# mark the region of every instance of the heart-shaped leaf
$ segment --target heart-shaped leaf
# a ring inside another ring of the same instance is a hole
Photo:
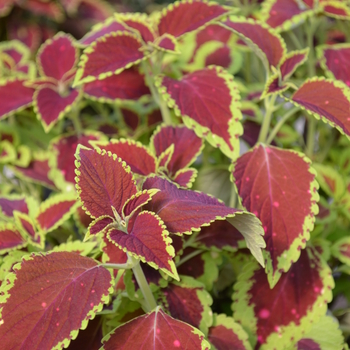
[[[106,215],[114,218],[114,214],[112,207],[122,216],[122,209],[125,203],[132,195],[138,193],[130,170],[121,159],[111,153],[104,150],[98,151],[89,149],[79,145],[76,152],[76,165],[77,183],[76,187],[84,209],[91,217],[96,218]]]
[[[296,151],[284,150],[270,146],[259,145],[251,151],[244,154],[238,159],[234,166],[233,175],[236,186],[243,205],[247,210],[255,214],[262,222],[265,233],[267,264],[266,268],[271,286],[275,286],[283,271],[287,272],[292,263],[298,259],[302,248],[304,248],[312,230],[318,208],[316,203],[319,197],[317,191],[318,185],[315,179],[315,172],[310,166],[310,161]]]
[[[159,268],[170,276],[178,280],[178,277],[175,265],[172,259],[175,255],[174,249],[171,245],[172,241],[166,228],[158,216],[151,212],[145,211],[138,214],[132,223],[129,220],[128,230],[128,234],[116,229],[109,230],[106,237],[112,242],[125,251],[147,263],[151,266],[157,269]]]
[[[305,110],[310,114],[335,128],[347,136],[350,137],[350,119],[349,115],[350,109],[350,90],[344,83],[323,78],[324,77],[317,77],[306,80],[303,84],[293,95],[289,101]]]
[[[96,80],[100,80],[122,72],[124,70],[138,63],[147,57],[140,49],[142,48],[143,44],[137,35],[132,33],[119,31],[107,34],[93,42],[89,47],[85,49],[80,61],[78,70],[75,78],[74,85],[90,82]]]
[[[34,109],[36,113],[39,120],[41,120],[43,126],[45,131],[47,132],[61,119],[68,113],[79,100],[80,94],[78,90],[73,89],[68,92],[67,96],[62,96],[55,90],[51,88],[47,87],[43,87],[42,89],[36,90],[33,97]]]
[[[53,252],[39,255],[33,254],[22,261],[21,266],[15,267],[15,272],[7,276],[7,282],[1,286],[1,314],[0,337],[4,348],[56,349],[68,346],[70,340],[76,338],[79,329],[86,328],[89,319],[93,318],[97,312],[101,310],[103,305],[109,301],[109,294],[113,291],[111,275],[108,270],[97,264],[93,259],[81,256],[75,253],[65,252]]]
[[[12,250],[20,249],[28,244],[27,240],[23,237],[16,227],[12,224],[7,224],[2,222],[1,224],[0,222],[0,254],[2,255]]]
[[[283,275],[273,289],[270,289],[268,280],[265,271],[254,262],[245,266],[234,287],[235,291],[233,298],[234,319],[242,325],[254,341],[253,345],[260,349],[283,348],[290,345],[291,341],[299,341],[320,316],[324,315],[327,309],[327,304],[332,298],[331,290],[334,284],[330,268],[311,247],[301,251],[300,259],[293,264],[289,271]]]
[[[33,100],[34,89],[29,87],[25,86],[26,79],[20,78],[13,78],[9,79],[3,80],[0,83],[0,94],[2,97],[2,102],[0,105],[0,120],[6,117],[31,105]]]
[[[183,76],[181,80],[177,80],[164,76],[160,76],[156,77],[156,83],[160,93],[167,102],[169,107],[174,108],[176,115],[181,116],[184,122],[187,127],[194,130],[199,137],[205,137],[208,142],[215,147],[219,147],[224,154],[233,159],[238,156],[239,148],[239,137],[243,131],[240,121],[241,117],[240,106],[239,102],[240,96],[236,86],[231,75],[219,67],[212,66]]]
[[[328,1],[330,2],[324,1],[326,2],[319,4],[322,6],[320,6],[325,15],[326,15],[333,18],[342,19],[348,20],[350,17],[350,9],[346,3],[342,3],[341,1]]]
[[[164,350],[169,349],[169,345],[175,348],[185,347],[189,348],[206,350],[209,349],[209,344],[204,338],[204,334],[197,329],[185,323],[175,319],[168,315],[158,306],[155,310],[148,314],[136,318],[118,327],[106,336],[103,340],[103,350],[129,350],[142,349],[147,343],[147,347]],[[140,333],[145,336],[140,337]]]
[[[26,200],[24,196],[16,195],[11,195],[7,196],[1,196],[0,199],[0,213],[8,217],[12,217],[13,215],[14,210],[27,214],[29,213],[28,206]]]
[[[217,3],[213,2],[204,2],[200,0],[196,0],[192,1],[188,0],[182,0],[169,5],[163,10],[157,23],[159,35],[161,36],[166,33],[176,37],[180,37],[186,33],[201,29],[215,20],[217,20],[233,11],[234,10],[221,6]]]

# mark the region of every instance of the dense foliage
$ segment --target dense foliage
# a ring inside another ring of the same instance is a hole
[[[348,349],[350,330],[350,91],[350,2],[346,0],[312,0],[218,1],[184,0],[166,5],[150,1],[59,0],[0,0],[0,296],[0,342],[3,349],[253,349]]]

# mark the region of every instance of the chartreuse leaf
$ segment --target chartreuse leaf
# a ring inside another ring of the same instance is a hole
[[[346,188],[344,179],[333,167],[325,165],[314,163],[313,166],[317,173],[316,179],[319,183],[321,188],[330,196],[337,200],[338,200],[345,194]]]
[[[116,155],[125,161],[129,165],[132,172],[137,174],[144,175],[148,175],[156,172],[156,159],[153,153],[148,150],[148,148],[143,145],[139,142],[129,139],[112,139],[109,141],[104,142],[102,141],[90,142],[93,147],[97,149],[108,151]]]
[[[168,315],[158,306],[155,310],[143,316],[138,317],[118,327],[106,336],[103,340],[103,346],[101,350],[130,350],[141,349],[146,346],[150,348],[165,350],[171,348],[188,348],[205,350],[210,348],[209,344],[204,338],[204,334],[197,329]]]
[[[306,111],[311,115],[334,127],[349,138],[350,136],[350,119],[349,115],[350,111],[350,88],[340,81],[336,81],[323,78],[325,77],[315,77],[307,80],[302,85],[293,95],[289,101]]]
[[[346,85],[350,86],[350,43],[342,43],[344,44],[326,45],[318,46],[317,49],[318,58],[320,59],[320,63],[322,67],[325,71],[327,75],[331,78],[343,81]]]
[[[338,259],[343,263],[350,266],[350,237],[344,237],[335,242],[335,243],[331,248],[332,255]]]
[[[119,158],[114,154],[105,150],[94,150],[78,145],[76,153],[76,185],[79,196],[83,205],[83,209],[93,218],[97,218],[104,215],[114,217],[113,207],[121,217],[122,215],[122,209],[125,203],[132,195],[138,192],[129,167]]]
[[[261,21],[266,22],[270,26],[279,32],[284,31],[301,24],[309,17],[310,17],[314,14],[314,10],[309,8],[302,3],[297,0],[265,0],[262,5],[262,10],[261,12],[262,16]]]
[[[287,273],[283,274],[273,289],[269,289],[269,282],[264,270],[254,262],[247,264],[240,275],[234,287],[233,302],[234,318],[247,332],[252,346],[261,349],[270,349],[274,348],[281,349],[303,338],[305,333],[309,331],[321,316],[325,315],[327,308],[327,304],[332,298],[332,290],[334,283],[330,268],[319,256],[313,248],[308,247],[301,252],[299,260],[293,264]]]
[[[2,102],[0,106],[0,120],[14,113],[24,109],[31,105],[33,100],[34,89],[29,87],[25,86],[26,79],[22,78],[8,78],[0,80],[0,94],[2,97]]]
[[[262,60],[267,72],[269,72],[271,66],[277,67],[286,53],[286,45],[282,37],[273,29],[264,23],[241,17],[232,17],[228,20],[219,24],[236,33],[242,38]]]
[[[234,160],[239,154],[239,136],[244,132],[240,122],[241,117],[240,106],[240,96],[236,85],[231,74],[230,74],[220,67],[214,66],[209,67],[183,76],[181,80],[177,80],[164,76],[160,75],[155,78],[155,83],[169,107],[174,109],[177,116],[181,116],[184,122],[187,127],[194,130],[197,136],[205,138],[212,146],[217,147],[226,155]]]
[[[105,35],[99,38],[83,51],[84,52],[79,63],[79,68],[76,74],[73,86],[81,85],[83,83],[87,83],[96,80],[101,80],[116,74],[120,73],[124,70],[136,64],[147,58],[150,55],[146,55],[140,50],[144,44],[137,34],[124,31],[117,31]]]
[[[14,250],[9,252],[2,258],[2,259],[0,267],[0,286],[1,286],[7,275],[11,272],[13,272],[13,266],[20,262],[23,257],[23,256],[31,254],[27,252],[20,250]]]
[[[193,326],[200,329],[206,335],[209,327],[212,325],[213,314],[210,307],[213,301],[209,293],[204,289],[204,285],[200,282],[189,276],[181,276],[181,282],[176,282],[174,281],[165,288],[161,290],[161,298],[164,305],[172,317],[192,325]]]
[[[295,151],[281,149],[260,144],[252,150],[242,155],[234,165],[233,174],[234,181],[243,206],[261,220],[265,233],[266,248],[265,255],[266,270],[271,287],[275,285],[283,272],[287,272],[292,263],[298,259],[302,248],[304,248],[314,226],[315,216],[318,212],[317,202],[319,198],[317,191],[318,185],[315,179],[315,172],[310,166],[310,161],[303,155]]]
[[[324,315],[318,321],[313,323],[311,329],[303,335],[303,338],[297,342],[294,346],[288,348],[287,350],[302,350],[306,349],[335,350],[342,350],[344,341],[339,325],[336,319],[330,316]]]
[[[7,141],[9,140],[3,140],[5,141],[0,141],[0,164],[2,163],[6,164],[8,163],[12,163],[16,160],[17,154],[15,149],[11,142]]]
[[[218,20],[226,15],[235,11],[235,9],[221,6],[215,2],[204,2],[200,0],[182,0],[169,5],[163,9],[158,19],[157,23],[159,35],[161,36],[166,33],[178,38],[189,32],[201,30],[215,20]]]
[[[144,262],[146,262],[155,269],[160,269],[170,276],[178,280],[179,279],[175,265],[172,259],[175,255],[174,249],[171,245],[172,241],[166,228],[162,220],[154,212],[144,211],[130,219],[127,227],[128,233],[113,228],[108,231],[107,238],[121,249]]]
[[[113,291],[111,274],[108,270],[99,265],[93,259],[81,256],[75,253],[65,252],[53,252],[45,254],[32,254],[24,258],[21,264],[14,267],[14,272],[6,277],[7,282],[1,286],[1,315],[0,336],[3,348],[59,349],[67,347],[71,339],[75,339],[79,330],[86,328],[89,319],[93,318],[109,300],[109,294]]]
[[[221,350],[222,349],[236,349],[253,350],[248,340],[248,336],[244,330],[241,325],[234,321],[234,319],[223,314],[218,315],[214,313],[214,317],[213,326],[209,330],[208,339],[213,346],[213,349]]]
[[[28,244],[27,240],[23,237],[14,224],[1,222],[0,225],[0,253],[1,255],[6,253],[12,250],[20,249],[24,247]]]
[[[37,213],[35,218],[35,222],[39,230],[46,232],[46,233],[53,230],[59,226],[69,218],[77,208],[79,204],[77,201],[77,197],[75,193],[70,194],[62,194],[56,195],[51,197],[45,201],[40,205]]]

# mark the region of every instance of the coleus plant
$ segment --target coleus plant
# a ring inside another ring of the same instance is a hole
[[[169,349],[347,349],[349,303],[350,243],[348,236],[350,203],[348,138],[350,134],[350,53],[349,34],[350,5],[345,1],[322,1],[272,0],[238,3],[235,8],[203,0],[182,0],[149,15],[138,13],[115,13],[94,26],[79,39],[68,33],[58,32],[43,43],[33,57],[29,47],[16,40],[1,43],[0,48],[0,120],[0,190],[0,340],[5,349]],[[61,1],[68,15],[89,1]],[[30,9],[48,7],[52,2],[27,1]],[[0,3],[0,13],[5,14],[18,2]]]

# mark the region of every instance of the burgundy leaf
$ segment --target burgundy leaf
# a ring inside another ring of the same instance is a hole
[[[227,43],[229,39],[232,35],[231,31],[217,24],[211,24],[202,30],[197,33],[196,40],[196,44],[197,44],[195,52],[201,46],[205,43],[211,41],[219,41],[223,43]]]
[[[330,72],[331,76],[337,79],[342,81],[350,87],[350,44],[339,44],[335,45],[321,47],[320,53],[322,53],[323,57],[321,64],[323,64],[323,68],[329,72]]]
[[[115,33],[107,34],[93,42],[84,52],[79,65],[80,67],[77,72],[74,85],[89,82],[96,80],[100,80],[119,73],[146,58],[146,57],[140,49],[142,48],[143,44],[136,34],[125,32],[117,32]]]
[[[244,240],[242,234],[233,226],[225,220],[221,220],[219,221],[215,221],[208,226],[202,228],[196,238],[196,242],[208,249],[223,249],[231,251],[236,251],[238,248],[239,242]]]
[[[350,9],[346,3],[343,3],[339,1],[340,2],[326,3],[321,5],[324,13],[328,16],[330,17],[342,19],[349,19],[350,17]]]
[[[200,0],[189,1],[189,0],[179,2],[175,2],[164,9],[158,23],[158,29],[160,37],[165,33],[170,34],[175,37],[179,37],[186,33],[201,29],[215,20],[217,20],[231,12],[231,11],[223,7],[216,3],[207,3]]]
[[[140,142],[136,142],[130,139],[113,139],[109,142],[94,142],[93,146],[106,151],[110,151],[111,153],[116,155],[125,161],[129,165],[132,172],[137,174],[144,175],[148,175],[156,172],[156,160],[152,153],[144,146]]]
[[[149,88],[145,85],[144,76],[139,73],[136,69],[131,68],[124,71],[117,75],[113,75],[102,80],[96,80],[85,84],[84,89],[85,95],[90,98],[94,98],[102,102],[113,102],[121,100],[139,100],[142,96],[150,94]]]
[[[202,139],[198,138],[193,131],[183,126],[167,126],[163,125],[156,130],[152,137],[151,142],[152,146],[154,147],[156,156],[158,157],[174,143],[174,151],[168,164],[167,163],[167,168],[173,176],[178,170],[185,168],[193,163],[196,158],[197,158],[203,147],[203,143]]]
[[[121,110],[123,117],[125,123],[131,130],[136,131],[141,121],[139,120],[141,119],[139,114],[134,111],[130,109],[125,108],[121,108]]]
[[[19,229],[25,232],[25,234],[29,236],[30,240],[37,243],[40,242],[40,238],[36,233],[36,229],[33,222],[28,215],[20,212],[15,211],[17,212],[14,212],[15,221],[18,228]]]
[[[273,29],[266,25],[252,20],[246,19],[242,19],[238,18],[234,19],[231,16],[230,20],[225,21],[223,25],[227,28],[232,30],[239,35],[250,44],[252,43],[258,47],[261,52],[265,55],[269,65],[267,68],[271,65],[277,67],[280,62],[284,56],[286,52],[286,46],[283,40]]]
[[[256,348],[263,346],[267,349],[274,348],[286,348],[292,342],[298,341],[327,310],[327,304],[332,298],[331,290],[334,284],[330,269],[312,248],[307,248],[301,252],[299,260],[293,264],[289,271],[281,276],[279,281],[274,288],[270,289],[268,280],[265,271],[256,264],[248,264],[240,276],[234,288],[235,292],[233,299],[234,318],[251,334],[256,334],[254,341],[257,341]]]
[[[37,56],[38,69],[42,76],[52,77],[57,80],[62,80],[67,73],[74,68],[77,62],[78,57],[78,53],[76,49],[73,44],[73,39],[70,35],[62,33],[58,33],[56,36],[50,39],[43,44],[38,53]]]
[[[2,255],[10,250],[19,249],[27,245],[27,243],[15,226],[11,224],[0,223],[0,254]]]
[[[174,108],[177,115],[182,117],[184,122],[187,126],[195,131],[198,136],[205,137],[215,147],[220,147],[223,153],[232,158],[237,157],[239,147],[238,138],[242,132],[242,128],[240,123],[241,115],[238,105],[240,97],[231,75],[219,67],[214,67],[205,68],[186,75],[179,81],[163,76],[156,77],[156,84],[170,107]]]
[[[138,209],[149,202],[152,198],[153,195],[159,191],[156,190],[145,190],[137,193],[131,197],[130,198],[125,204],[122,211],[123,215],[125,218],[129,216]]]
[[[126,253],[109,240],[105,234],[103,237],[103,241],[101,245],[101,249],[104,253],[102,258],[104,263],[108,262],[109,263],[119,264],[123,264],[127,262],[128,258]]]
[[[67,96],[61,94],[49,87],[45,87],[36,91],[34,95],[34,108],[39,118],[42,122],[43,126],[46,131],[52,128],[52,126],[68,112],[69,112],[74,104],[78,102],[79,92],[78,90],[72,89],[68,92]]]
[[[97,218],[104,215],[114,216],[112,205],[121,217],[122,208],[127,199],[137,192],[137,191],[130,169],[124,165],[121,159],[104,150],[99,152],[95,150],[88,149],[82,146],[78,146],[76,153],[77,163],[77,189],[84,208],[87,213],[94,218]]]
[[[316,78],[308,79],[294,94],[291,99],[294,104],[306,110],[310,114],[312,114],[315,118],[320,119],[325,122],[338,129],[342,133],[348,136],[350,135],[350,119],[349,115],[350,109],[350,90],[340,82],[326,79],[320,77]]]
[[[195,349],[209,349],[209,345],[200,331],[185,323],[175,319],[164,313],[159,306],[154,311],[146,315],[138,317],[118,327],[106,336],[103,340],[104,345],[101,349],[108,350],[130,350],[148,348],[163,350],[169,349],[169,347]]]
[[[318,195],[317,191],[318,185],[315,180],[315,171],[311,168],[307,159],[294,151],[284,150],[270,146],[259,145],[251,151],[244,154],[236,162],[233,174],[239,195],[245,208],[257,216],[261,221],[265,230],[266,252],[268,257],[267,268],[269,280],[272,286],[277,282],[282,272],[288,270],[293,262],[299,258],[301,248],[305,247],[306,243],[310,236],[310,232],[313,228],[315,217],[318,211],[317,205]]]
[[[156,213],[164,222],[169,232],[181,235],[191,233],[192,230],[198,230],[201,226],[206,225],[217,219],[222,219],[229,215],[233,215],[238,210],[227,207],[216,199],[206,194],[189,190],[180,189],[174,184],[162,178],[157,177],[147,178],[143,185],[143,189],[150,189],[155,188],[161,191],[154,195],[151,202],[147,204],[145,208]]]
[[[264,90],[261,96],[261,98],[264,98],[272,94],[280,93],[288,89],[288,85],[282,83],[280,85],[278,73],[269,77],[264,88]]]
[[[205,66],[216,65],[220,66],[227,69],[229,68],[232,62],[230,55],[231,50],[230,50],[229,46],[224,46],[216,50],[210,54],[205,58]]]
[[[25,86],[24,84],[26,81],[25,79],[15,78],[17,79],[9,80],[11,79],[6,80],[0,84],[0,94],[2,98],[2,102],[0,105],[0,120],[7,116],[15,112],[25,108],[32,104],[34,89]]]
[[[309,49],[307,47],[307,49],[299,51],[292,51],[287,54],[282,60],[280,67],[281,74],[282,80],[285,80],[289,78],[299,66],[305,62],[308,56]]]
[[[152,266],[157,269],[159,268],[173,278],[178,279],[178,277],[175,265],[172,259],[175,256],[174,249],[171,245],[171,241],[163,223],[156,214],[146,211],[144,211],[137,215],[133,223],[128,225],[128,234],[119,230],[114,229],[108,230],[107,238],[124,250]]]
[[[111,275],[108,270],[97,264],[93,259],[81,256],[75,253],[67,252],[56,252],[47,254],[33,255],[23,261],[20,268],[7,278],[8,283],[1,287],[6,303],[2,303],[2,324],[0,328],[0,336],[4,349],[51,349],[57,347],[67,347],[71,339],[76,337],[80,328],[86,328],[89,319],[93,318],[96,313],[102,309],[102,305],[108,302],[112,284]]]
[[[244,131],[242,138],[250,147],[252,147],[257,143],[261,127],[262,126],[258,123],[254,121],[250,120],[246,120],[243,125]]]
[[[195,180],[197,175],[197,170],[193,168],[190,168],[186,169],[182,169],[177,172],[176,173],[171,179],[182,187],[186,188],[190,188]]]
[[[199,277],[203,276],[205,273],[205,261],[202,254],[198,254],[188,260],[187,260],[179,266],[177,268],[179,275],[183,275],[190,276],[196,279],[197,280],[199,280]],[[181,255],[182,259],[187,256],[188,256],[196,251],[196,249],[191,247],[186,247]]]
[[[319,344],[314,341],[314,340],[305,338],[307,339],[301,339],[297,344],[297,349],[300,350],[322,350],[319,345]]]
[[[59,173],[59,177],[63,177],[64,182],[75,183],[75,159],[74,154],[76,150],[78,144],[85,146],[90,146],[89,141],[98,140],[99,135],[88,132],[86,132],[79,136],[75,134],[71,135],[70,134],[62,135],[57,138],[53,139],[50,143],[50,149],[55,155],[55,160],[51,167],[57,169],[57,171],[54,176],[57,177],[57,173]]]
[[[6,196],[0,197],[0,212],[9,217],[13,217],[13,212],[14,210],[27,214],[29,213],[27,204],[24,197],[13,195],[11,196]]]
[[[165,33],[157,40],[155,44],[153,44],[155,47],[166,52],[175,53],[179,53],[177,46],[178,46],[178,42],[177,41],[174,37],[169,34]]]

